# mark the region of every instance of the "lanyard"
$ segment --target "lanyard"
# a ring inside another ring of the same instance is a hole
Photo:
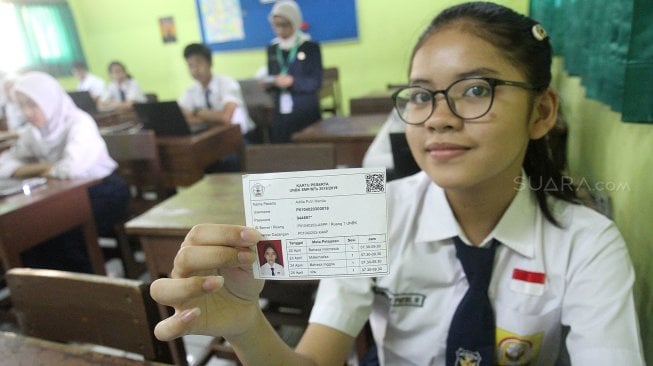
[[[289,52],[287,59],[283,61],[283,57],[281,49],[279,45],[277,45],[276,54],[277,61],[280,66],[280,74],[287,75],[290,66],[295,59],[299,45],[298,39],[293,47]]]

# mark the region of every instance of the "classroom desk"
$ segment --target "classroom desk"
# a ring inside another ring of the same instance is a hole
[[[368,94],[350,99],[350,115],[367,114],[390,113],[394,107],[393,101],[391,97],[392,89],[387,91],[380,91],[372,92]]]
[[[189,186],[198,181],[204,176],[205,169],[224,158],[231,153],[238,151],[243,148],[243,140],[239,125],[220,126],[216,125],[203,132],[186,136],[163,136],[157,137],[157,145],[161,162],[164,185],[169,188]]]
[[[138,117],[133,109],[129,109],[125,110],[99,111],[93,114],[92,116],[100,128],[105,128],[119,125],[123,125],[129,123],[136,124],[138,121]]]
[[[317,122],[292,135],[292,141],[305,143],[324,142],[334,143],[336,148],[336,162],[339,166],[356,167],[361,167],[364,155],[373,140],[387,118],[387,113],[381,114],[367,114],[347,116],[336,116],[326,119]]]
[[[35,188],[30,195],[18,194],[0,198],[0,257],[4,270],[22,266],[20,253],[46,240],[54,237],[81,225],[92,267],[96,274],[106,275],[103,255],[98,243],[97,234],[88,196],[87,187],[95,182],[91,180],[61,180],[51,179],[43,186]]]
[[[98,365],[111,366],[121,366],[166,365],[161,363],[141,360],[132,359],[117,355],[111,355],[94,351],[89,349],[74,345],[55,342],[43,339],[31,337],[9,332],[0,332],[0,363],[4,366],[21,366],[25,365],[36,366],[42,365],[53,366],[94,366]]]
[[[202,223],[215,223],[245,225],[245,219],[243,201],[241,173],[228,173],[226,174],[213,174],[207,175],[201,180],[190,187],[182,190],[175,195],[159,204],[150,210],[126,223],[126,230],[128,234],[138,236],[145,255],[146,264],[152,280],[169,275],[172,269],[174,258],[186,234],[194,225]]]
[[[16,139],[17,141],[18,135],[13,131],[0,131],[0,152],[4,151],[4,150],[8,149],[15,144]]]

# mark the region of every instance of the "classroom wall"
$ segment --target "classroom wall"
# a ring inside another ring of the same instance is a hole
[[[200,32],[194,0],[68,0],[74,13],[82,45],[91,71],[108,79],[106,67],[112,59],[122,60],[132,75],[136,78],[146,92],[155,92],[163,100],[176,99],[192,81],[188,74],[182,55],[183,47],[188,43],[200,41]],[[408,2],[399,2],[395,0],[357,0],[359,39],[350,41],[323,43],[323,65],[339,67],[345,113],[348,113],[348,98],[386,89],[388,83],[406,82],[408,59],[413,46],[421,31],[435,14],[441,9],[462,1],[444,0],[412,0]],[[251,77],[259,67],[266,64],[264,49],[214,53],[214,72],[225,74],[237,78]],[[161,40],[158,27],[158,18],[173,15],[177,30],[178,42],[165,45]],[[505,0],[498,2],[525,13],[528,8],[528,0]],[[62,79],[62,83],[69,88],[76,84],[73,79]]]
[[[614,112],[606,105],[585,97],[585,91],[578,77],[571,77],[563,71],[564,64],[562,60],[557,60],[555,69],[557,87],[560,91],[563,110],[569,124],[568,157],[571,176],[587,178],[587,184],[583,183],[585,188],[592,187],[595,191],[608,197],[611,201],[613,218],[626,240],[636,273],[635,298],[640,320],[640,326],[647,361],[653,364],[653,268],[650,264],[653,253],[653,183],[651,146],[653,146],[653,124],[635,123],[625,123],[621,121],[621,114]]]

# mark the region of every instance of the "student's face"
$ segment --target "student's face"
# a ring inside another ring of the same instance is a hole
[[[446,189],[471,189],[485,187],[489,184],[507,185],[511,189],[515,186],[513,182],[520,173],[530,136],[537,139],[533,126],[534,115],[532,111],[533,99],[527,90],[508,86],[498,86],[495,90],[493,105],[487,114],[477,119],[465,121],[453,114],[440,93],[436,97],[436,106],[430,118],[423,125],[407,125],[406,135],[413,155],[419,166],[440,186]],[[412,63],[410,83],[431,90],[443,90],[457,80],[467,77],[488,77],[513,81],[526,81],[524,75],[504,58],[502,54],[493,45],[474,35],[456,28],[446,28],[431,36],[416,53]]]
[[[20,92],[16,92],[16,100],[24,116],[28,122],[37,127],[41,128],[45,126],[47,122],[46,116],[38,105],[30,98],[26,95]]]
[[[119,65],[112,65],[109,71],[109,75],[112,80],[117,82],[121,82],[127,80],[127,74],[124,68]]]
[[[196,80],[202,83],[207,83],[211,78],[211,65],[205,58],[200,55],[195,54],[188,57],[186,60],[190,74]]]
[[[79,80],[83,80],[87,73],[86,70],[78,68],[73,68],[72,73],[73,71],[73,75]]]
[[[268,247],[265,252],[264,254],[266,261],[270,264],[272,264],[276,262],[277,256],[276,252],[271,248]]]
[[[272,20],[272,27],[274,32],[276,36],[283,39],[287,39],[294,34],[294,30],[291,23],[286,18],[279,16],[274,16]]]

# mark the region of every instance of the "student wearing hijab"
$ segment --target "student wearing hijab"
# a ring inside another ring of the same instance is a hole
[[[277,37],[272,40],[272,44],[267,49],[268,77],[265,82],[273,94],[275,102],[275,113],[271,129],[271,141],[275,143],[289,142],[293,133],[302,129],[320,119],[319,92],[322,80],[322,67],[321,52],[319,44],[311,40],[309,35],[301,31],[302,16],[299,6],[292,0],[282,0],[275,3],[269,16],[269,20]]]
[[[0,178],[14,177],[19,178],[34,176],[43,176],[59,179],[94,179],[98,182],[88,189],[91,206],[99,236],[105,236],[111,233],[115,224],[125,219],[129,193],[128,186],[116,172],[117,163],[109,156],[106,145],[95,122],[90,115],[77,107],[58,82],[51,76],[42,72],[28,72],[15,81],[14,93],[16,101],[29,124],[19,131],[19,137],[13,147],[0,155]],[[52,263],[53,259],[44,254],[42,258]],[[85,252],[82,241],[79,251]]]
[[[147,99],[143,91],[137,82],[128,72],[124,64],[118,61],[114,61],[109,64],[108,69],[111,81],[100,96],[99,103],[100,108],[104,110],[126,110],[131,108],[134,103],[144,103]]]

